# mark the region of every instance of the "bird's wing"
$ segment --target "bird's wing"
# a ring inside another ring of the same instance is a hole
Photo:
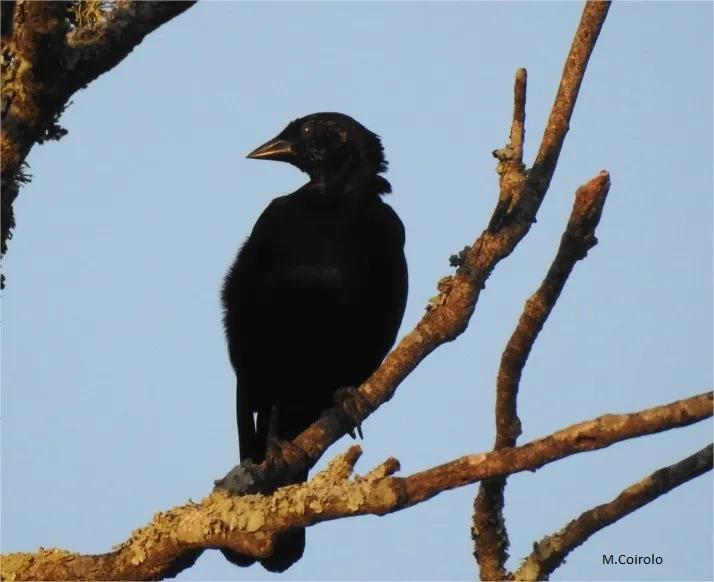
[[[270,286],[271,271],[264,269],[264,265],[272,260],[271,254],[275,248],[271,241],[271,234],[281,227],[279,223],[281,218],[277,202],[273,201],[263,212],[256,223],[251,234],[242,247],[226,278],[222,293],[222,302],[225,310],[224,319],[230,358],[237,377],[237,419],[241,460],[250,458],[259,463],[264,457],[266,441],[266,424],[254,422],[254,413],[260,412],[261,379],[258,375],[266,353],[270,352],[266,346],[270,340],[270,312],[261,305],[264,290]]]
[[[374,244],[370,245],[371,280],[375,282],[371,287],[370,294],[376,294],[373,306],[370,324],[379,332],[373,335],[382,341],[377,348],[379,362],[394,344],[405,310],[408,291],[408,272],[404,249],[405,235],[404,226],[394,210],[387,203],[381,203],[373,221],[373,238]]]

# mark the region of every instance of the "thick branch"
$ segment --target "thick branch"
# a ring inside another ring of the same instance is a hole
[[[44,91],[46,80],[44,76],[59,68],[59,55],[50,48],[60,42],[67,26],[64,17],[65,4],[61,2],[17,2],[13,12],[13,25],[7,35],[2,36],[2,82],[1,99],[2,125],[0,143],[1,188],[3,193],[1,210],[2,232],[0,243],[0,256],[5,253],[7,240],[14,225],[13,203],[16,197],[21,183],[27,180],[20,168],[31,146],[23,142],[20,127],[33,127],[27,138],[31,144],[38,139],[40,134],[53,117],[43,117],[41,95]]]
[[[1,254],[5,253],[7,240],[14,225],[13,202],[16,195],[21,168],[32,146],[47,139],[56,139],[67,133],[55,124],[72,94],[123,60],[145,36],[191,6],[194,2],[178,1],[118,1],[112,11],[105,13],[96,7],[96,17],[87,23],[79,21],[72,28],[67,9],[71,2],[24,1],[16,2],[12,32],[2,38],[2,183],[3,195],[2,220],[3,224]],[[81,13],[91,3],[87,2],[74,8]]]
[[[444,490],[458,487],[491,477],[499,477],[523,471],[537,469],[544,465],[573,454],[601,449],[620,441],[691,424],[712,416],[713,392],[708,392],[683,400],[631,414],[606,415],[568,427],[549,436],[518,447],[474,455],[470,455],[410,477],[407,492],[410,499],[422,501]]]
[[[659,469],[644,479],[628,487],[613,500],[585,512],[556,533],[544,538],[534,546],[534,550],[515,574],[515,580],[547,580],[550,575],[564,560],[571,551],[581,545],[595,533],[619,520],[675,488],[711,470],[713,465],[713,446],[709,445],[696,453],[673,465]]]
[[[66,67],[71,73],[73,90],[77,90],[113,68],[120,62],[151,32],[191,7],[196,1],[127,1],[119,2],[116,8],[105,21],[96,26],[79,27],[66,36]]]
[[[324,521],[365,514],[384,515],[422,502],[444,491],[486,479],[538,468],[573,454],[603,448],[620,441],[694,423],[712,415],[712,392],[632,414],[608,415],[572,426],[520,447],[466,456],[405,478],[390,476],[400,467],[395,459],[389,459],[364,477],[348,479],[361,451],[356,446],[334,459],[327,468],[308,482],[282,488],[269,496],[257,495],[233,496],[217,490],[199,503],[190,503],[156,515],[150,524],[134,532],[129,540],[110,553],[95,556],[74,554],[63,550],[42,550],[38,552],[9,554],[2,557],[2,578],[15,580],[78,579],[154,579],[178,572],[187,557],[207,548],[226,548],[260,558],[270,554],[275,535],[292,527],[304,527]]]

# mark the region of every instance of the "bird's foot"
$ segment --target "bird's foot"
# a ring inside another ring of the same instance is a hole
[[[284,441],[273,437],[268,440],[265,460],[260,463],[255,463],[248,458],[233,468],[222,478],[214,481],[215,489],[223,489],[234,495],[243,495],[260,493],[268,495],[279,488],[305,479],[308,463],[307,455],[301,448],[289,441]]]
[[[266,450],[266,462],[274,467],[275,472],[281,475],[281,481],[285,481],[280,485],[295,483],[294,478],[303,473],[307,462],[307,456],[304,450],[291,441],[280,439],[274,435],[268,438]]]
[[[347,432],[353,439],[356,439],[355,430],[361,439],[364,439],[361,427],[361,420],[370,408],[369,402],[361,395],[356,387],[347,386],[340,388],[335,392],[334,397],[335,406],[344,416],[349,428]]]
[[[214,490],[219,489],[223,489],[234,495],[243,495],[259,493],[261,489],[260,484],[264,477],[264,470],[261,464],[255,464],[250,459],[246,459],[240,464],[234,467],[223,477],[214,481]]]

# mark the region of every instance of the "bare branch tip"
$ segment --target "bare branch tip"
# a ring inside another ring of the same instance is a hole
[[[662,468],[626,488],[614,499],[584,512],[561,529],[535,543],[533,551],[524,561],[514,577],[517,580],[540,580],[547,579],[572,551],[581,545],[596,532],[616,522],[636,510],[650,503],[675,488],[712,469],[712,444],[679,462]]]
[[[363,453],[362,448],[358,445],[355,444],[350,447],[342,456],[345,462],[353,469],[359,459]]]
[[[606,170],[601,170],[599,173],[593,180],[598,180],[602,182],[607,184],[608,188],[610,184],[610,175],[608,171]]]
[[[369,473],[368,477],[377,478],[382,478],[387,477],[392,475],[401,469],[400,463],[397,459],[393,457],[389,457],[382,463],[376,467]]]
[[[356,464],[362,453],[362,448],[358,445],[353,445],[343,453],[337,455],[330,460],[325,468],[316,474],[310,481],[314,483],[335,483],[349,479],[353,472]]]
[[[576,197],[586,196],[589,198],[604,198],[608,192],[611,184],[610,175],[606,170],[603,170],[577,189],[576,193]]]

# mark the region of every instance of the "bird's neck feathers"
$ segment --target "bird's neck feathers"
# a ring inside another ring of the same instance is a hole
[[[310,186],[326,195],[333,196],[345,195],[350,197],[357,196],[383,195],[392,192],[391,185],[380,173],[386,171],[387,164],[380,152],[375,156],[369,156],[354,154],[349,157],[339,166],[331,168],[324,168],[310,173]]]

